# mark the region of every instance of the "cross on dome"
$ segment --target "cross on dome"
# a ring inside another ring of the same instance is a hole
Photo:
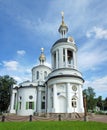
[[[64,21],[64,12],[62,10],[61,14],[62,18],[62,22],[58,30],[61,35],[62,38],[65,38],[66,33],[68,32],[68,28]]]

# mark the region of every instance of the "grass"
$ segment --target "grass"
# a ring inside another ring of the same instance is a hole
[[[107,130],[107,123],[91,122],[74,121],[60,121],[62,122],[55,121],[51,122],[53,121],[44,122],[46,121],[42,122],[44,121],[39,121],[35,122],[0,122],[0,130]]]

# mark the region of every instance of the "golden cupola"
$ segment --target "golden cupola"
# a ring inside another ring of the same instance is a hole
[[[46,58],[44,54],[44,48],[41,48],[41,54],[39,58],[41,66],[42,65],[43,65],[46,60]]]
[[[61,35],[61,38],[65,38],[67,31],[68,33],[68,28],[64,21],[64,12],[61,12],[62,18],[62,22],[58,30]]]

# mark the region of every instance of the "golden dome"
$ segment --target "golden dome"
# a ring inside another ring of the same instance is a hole
[[[39,58],[41,60],[45,60],[46,58],[44,54],[42,53]]]
[[[44,48],[41,48],[41,54],[39,58],[40,62],[40,64],[43,64],[46,60],[46,58],[44,54]]]
[[[58,30],[62,37],[63,39],[68,31],[68,28],[64,21],[64,12],[61,12],[62,17],[62,21],[60,26]]]

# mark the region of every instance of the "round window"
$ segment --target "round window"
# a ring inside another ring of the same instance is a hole
[[[31,95],[30,94],[29,99],[32,99],[34,97]]]
[[[45,100],[45,96],[43,96],[44,101]]]
[[[72,89],[73,91],[77,91],[77,87],[74,85],[73,84]]]

